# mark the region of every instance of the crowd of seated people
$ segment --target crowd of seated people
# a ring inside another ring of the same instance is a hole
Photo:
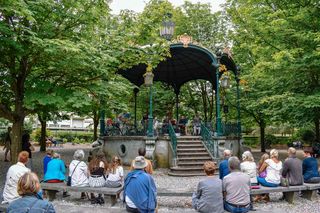
[[[288,156],[282,163],[279,159],[279,151],[273,148],[269,154],[263,154],[257,166],[250,151],[245,151],[242,155],[242,163],[237,157],[233,156],[230,150],[224,150],[224,160],[219,163],[219,177],[215,177],[216,165],[213,161],[206,161],[203,166],[206,177],[198,183],[197,189],[192,198],[192,207],[199,212],[221,212],[225,211],[232,212],[249,212],[252,208],[252,202],[268,202],[270,199],[268,194],[256,196],[252,199],[249,191],[260,186],[271,187],[277,187],[283,184],[284,179],[289,186],[301,185],[305,183],[320,183],[317,160],[311,157],[312,150],[305,148],[303,162],[297,158],[295,148],[289,147]],[[143,147],[138,150],[138,156],[132,161],[129,173],[125,177],[120,156],[113,156],[110,163],[106,161],[104,153],[98,152],[89,163],[85,162],[85,154],[83,150],[76,150],[69,166],[68,175],[71,181],[71,187],[123,187],[123,193],[121,197],[125,203],[127,212],[157,212],[157,188],[152,176],[153,170],[151,161],[145,158],[146,151]],[[45,212],[55,212],[54,208],[50,202],[44,200],[38,177],[26,167],[29,157],[29,152],[23,151],[19,153],[17,164],[11,166],[8,171],[3,193],[4,203],[9,203],[9,209],[16,213],[25,208],[43,208]],[[48,183],[65,183],[67,167],[60,154],[49,150],[43,160],[44,172],[44,181]],[[102,194],[88,196],[87,193],[81,193],[81,199],[89,198],[93,204],[103,204],[104,200]],[[62,196],[69,196],[65,190]],[[37,205],[31,205],[34,201]]]

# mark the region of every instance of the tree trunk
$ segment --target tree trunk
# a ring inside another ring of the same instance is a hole
[[[40,144],[40,151],[41,151],[45,152],[46,150],[46,120],[44,119],[39,119],[39,120],[41,124],[41,131],[40,142],[39,140]]]
[[[13,123],[12,128],[11,148],[11,163],[13,164],[17,162],[17,158],[19,153],[22,149],[22,138],[23,130],[24,118],[23,116],[19,116]]]
[[[98,132],[99,118],[99,113],[95,110],[93,113],[94,129],[94,134],[93,138],[95,142],[96,141],[98,137],[98,133],[97,130]]]
[[[316,140],[319,144],[320,140],[320,128],[319,130],[320,126],[319,119],[316,115],[315,121],[314,119],[315,127],[315,132]]]
[[[266,125],[264,120],[262,120],[259,122],[260,132],[260,140],[261,148],[261,152],[266,152],[265,136],[265,129]]]

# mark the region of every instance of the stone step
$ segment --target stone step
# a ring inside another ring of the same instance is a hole
[[[203,144],[177,144],[177,147],[180,148],[203,148],[204,147]]]
[[[201,140],[199,141],[177,141],[177,144],[203,144]]]
[[[203,171],[203,167],[201,166],[193,166],[183,167],[177,166],[179,167],[171,167],[170,170],[173,171],[187,171],[185,172],[192,171],[201,171],[199,172]]]
[[[181,162],[179,160],[177,164],[178,166],[179,167],[186,167],[195,166],[202,167],[204,163],[206,160],[201,160],[197,161],[185,161]]]
[[[206,152],[208,151],[204,148],[191,148],[191,149],[187,147],[188,148],[180,147],[177,149],[178,154],[180,152],[188,153],[186,152]]]
[[[169,176],[184,177],[199,176],[205,176],[205,174],[203,171],[202,173],[198,172],[191,173],[189,172],[173,172],[171,170],[168,174]]]
[[[177,137],[178,141],[179,139],[188,140],[201,140],[201,136],[179,136]]]
[[[191,156],[189,157],[194,156],[209,156],[210,158],[210,155],[206,152],[193,152],[181,153],[182,152],[178,153],[179,158],[180,160],[180,155],[182,157],[187,156]]]
[[[180,158],[179,156],[178,161],[180,162],[185,161],[183,162],[188,161],[197,161],[204,160],[202,161],[212,160],[212,158],[208,155],[209,156],[190,157],[182,157]]]

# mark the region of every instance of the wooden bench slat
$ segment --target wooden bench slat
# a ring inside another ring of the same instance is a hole
[[[320,183],[316,184],[306,183],[304,185],[306,186],[308,190],[315,190],[320,189]]]
[[[79,192],[102,193],[100,194],[111,195],[116,195],[120,193],[123,189],[122,187],[112,188],[103,187],[99,188],[87,187],[75,187],[67,186],[63,183],[41,183],[41,188],[44,190],[55,190],[59,191],[63,190]]]
[[[295,192],[300,191],[307,190],[307,186],[303,185],[299,185],[301,186],[297,186],[281,187],[282,186],[276,187],[268,187],[260,186],[260,188],[258,189],[253,189],[251,190],[251,194],[255,195],[260,194],[270,193],[279,192]]]

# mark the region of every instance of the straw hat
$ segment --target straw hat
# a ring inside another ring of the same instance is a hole
[[[133,168],[136,169],[143,169],[148,165],[144,157],[143,156],[139,156],[137,157],[136,157],[133,164]]]

